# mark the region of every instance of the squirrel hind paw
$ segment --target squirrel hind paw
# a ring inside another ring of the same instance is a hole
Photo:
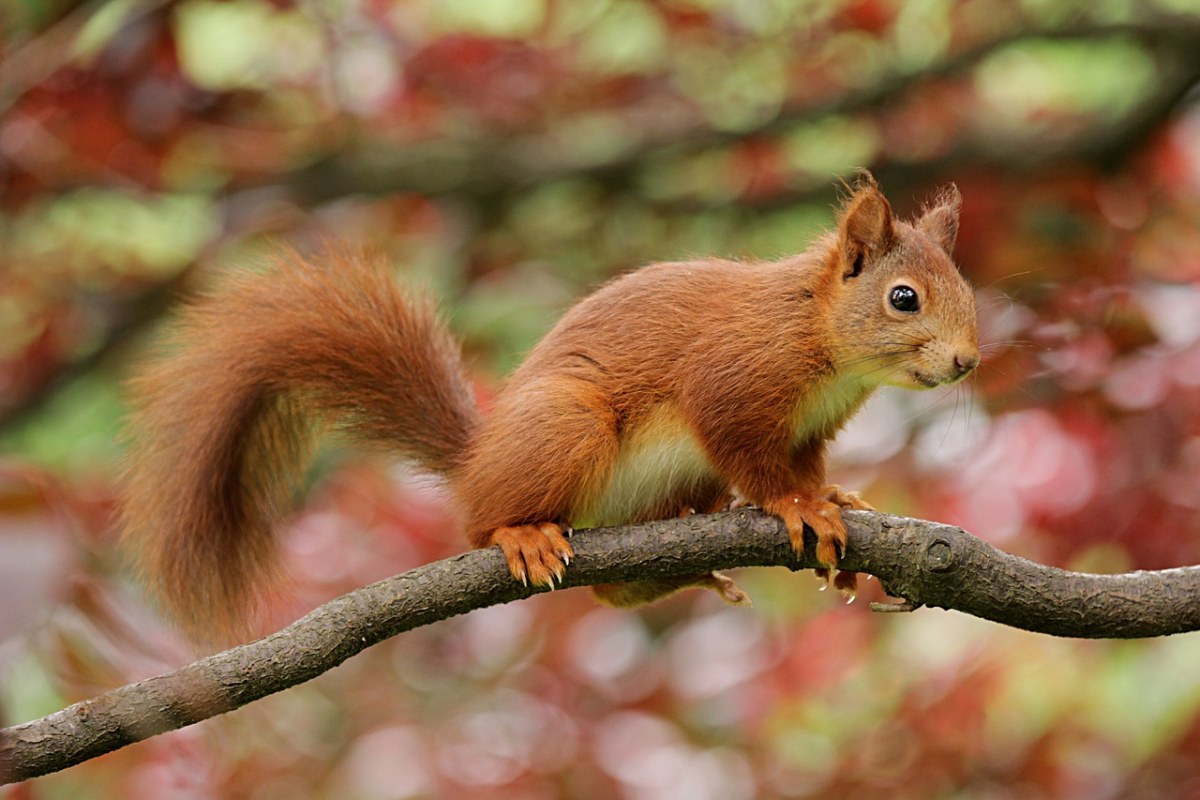
[[[492,534],[491,542],[502,550],[511,574],[524,585],[554,589],[556,580],[560,586],[565,576],[565,569],[574,553],[563,533],[563,527],[556,523],[543,522],[538,523],[497,528]]]
[[[733,579],[722,573],[713,571],[699,581],[696,585],[713,590],[725,602],[730,605],[753,606],[752,600],[749,595],[735,583]]]

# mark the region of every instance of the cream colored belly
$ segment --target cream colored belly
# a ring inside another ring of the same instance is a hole
[[[682,508],[663,508],[677,498],[680,506],[713,481],[713,472],[702,447],[689,426],[674,406],[666,402],[653,409],[637,428],[625,436],[611,472],[587,506],[572,515],[572,524],[581,527],[615,525],[644,518],[656,512],[666,516],[680,512]]]
[[[639,425],[625,436],[611,472],[601,483],[599,490],[584,506],[571,512],[571,523],[578,527],[617,525],[658,516],[671,516],[681,512],[685,504],[704,502],[705,492],[711,490],[717,482],[713,469],[698,439],[676,407],[668,402],[654,408]],[[857,381],[847,379],[818,387],[792,413],[793,443],[798,444],[813,437],[826,438],[832,436],[870,391]]]

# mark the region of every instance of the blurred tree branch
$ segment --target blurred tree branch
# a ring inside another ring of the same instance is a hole
[[[755,129],[733,133],[705,128],[659,132],[612,159],[598,163],[580,163],[552,155],[562,149],[540,136],[431,143],[399,149],[341,150],[296,171],[231,185],[227,202],[236,204],[238,197],[281,190],[311,205],[357,194],[408,192],[459,198],[486,212],[501,208],[512,194],[561,178],[582,178],[595,181],[611,191],[634,190],[646,166],[666,158],[735,144],[748,138],[777,136],[828,115],[859,112],[884,107],[920,84],[960,74],[1004,47],[1032,39],[1070,40],[1126,37],[1144,44],[1159,60],[1160,78],[1154,90],[1114,125],[1099,126],[1053,141],[1008,141],[997,144],[963,138],[957,147],[933,159],[906,163],[896,161],[872,165],[877,178],[897,191],[948,172],[988,165],[1011,171],[1027,171],[1062,162],[1086,162],[1107,170],[1121,163],[1189,97],[1200,80],[1200,18],[1154,14],[1138,22],[1104,23],[1080,22],[1050,29],[1026,28],[970,47],[922,69],[888,76],[863,90],[839,94],[822,103],[792,107]],[[73,11],[0,62],[0,112],[69,59],[72,44],[83,26],[103,3],[76,3]],[[154,313],[114,325],[101,349],[81,361],[63,364],[41,390],[17,401],[16,409],[0,411],[0,428],[10,427],[60,386],[92,367]],[[741,197],[732,202],[758,211],[829,199],[833,193],[823,176],[817,185],[802,185],[760,197]],[[657,209],[685,214],[730,204],[730,199],[685,198],[653,201]],[[169,4],[169,0],[148,0],[134,7],[124,24],[133,24]]]
[[[99,340],[82,356],[56,365],[35,388],[20,395],[8,402],[0,402],[0,433],[17,428],[26,422],[48,399],[80,377],[108,362],[147,325],[159,318],[171,307],[192,271],[189,267],[167,281],[157,284],[125,303],[107,313],[107,323]]]
[[[511,580],[498,549],[489,547],[433,563],[337,598],[284,629],[257,641],[204,658],[179,670],[122,687],[37,720],[0,730],[0,783],[21,781],[66,768],[149,737],[198,722],[314,678],[370,646],[399,633],[480,608],[521,599],[536,593]],[[907,608],[924,605],[956,610],[1015,627],[1060,636],[1111,638],[1158,636],[1200,629],[1200,566],[1108,576],[1076,573],[1041,565],[1004,553],[960,529],[935,523],[868,512],[847,512],[850,543],[842,566],[877,576],[892,594],[907,599]],[[576,555],[565,581],[565,587],[692,574],[744,566],[782,566],[795,570],[815,567],[811,542],[802,557],[795,556],[781,522],[752,509],[587,532],[575,538]]]
[[[5,6],[0,5],[0,30],[19,42],[14,45],[12,41],[0,43],[10,45],[13,49],[0,59],[0,117],[29,91],[78,57],[77,49],[81,33],[90,21],[103,9],[111,4],[112,0],[58,0],[42,4],[24,4],[26,10],[38,9],[28,20],[19,20],[14,13],[7,16],[2,13]],[[142,0],[124,11],[123,26],[130,26],[143,20],[170,4],[173,0]]]
[[[1138,40],[1155,54],[1163,72],[1157,90],[1110,130],[1098,129],[1069,140],[1039,146],[1024,140],[1001,150],[975,145],[954,150],[940,165],[925,162],[893,168],[897,175],[919,170],[927,177],[939,168],[970,163],[1030,168],[1056,160],[1092,161],[1106,167],[1129,151],[1170,115],[1200,80],[1200,18],[1156,15],[1143,21],[1105,24],[1088,22],[1046,29],[1028,28],[975,45],[922,69],[890,75],[867,88],[838,95],[827,102],[793,107],[755,128],[736,132],[718,131],[707,127],[657,133],[620,155],[600,163],[573,162],[554,156],[562,147],[540,135],[498,140],[438,142],[389,150],[340,151],[320,159],[291,174],[280,176],[283,186],[307,203],[321,203],[350,195],[413,192],[434,196],[451,195],[485,204],[511,192],[559,179],[586,177],[610,189],[633,188],[646,165],[656,159],[733,145],[747,139],[776,136],[827,116],[860,112],[883,107],[922,83],[958,75],[999,50],[1020,42],[1039,39],[1070,40],[1122,37]],[[823,175],[819,186],[770,198],[771,205],[783,205],[828,195]],[[873,170],[885,183],[891,183],[888,165],[874,165]]]

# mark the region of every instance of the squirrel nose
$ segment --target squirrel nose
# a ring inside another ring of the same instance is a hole
[[[964,375],[972,370],[978,365],[980,358],[978,352],[965,352],[956,354],[954,358],[954,363],[960,375]]]

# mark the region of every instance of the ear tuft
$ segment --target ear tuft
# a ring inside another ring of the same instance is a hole
[[[916,228],[932,239],[948,254],[952,252],[955,245],[959,224],[959,216],[962,198],[955,184],[949,184],[941,190],[933,202],[928,206],[916,223]]]
[[[839,217],[839,240],[846,267],[844,277],[848,278],[855,277],[861,272],[868,256],[875,257],[887,251],[894,242],[895,234],[892,209],[871,174],[864,170],[860,175]]]

